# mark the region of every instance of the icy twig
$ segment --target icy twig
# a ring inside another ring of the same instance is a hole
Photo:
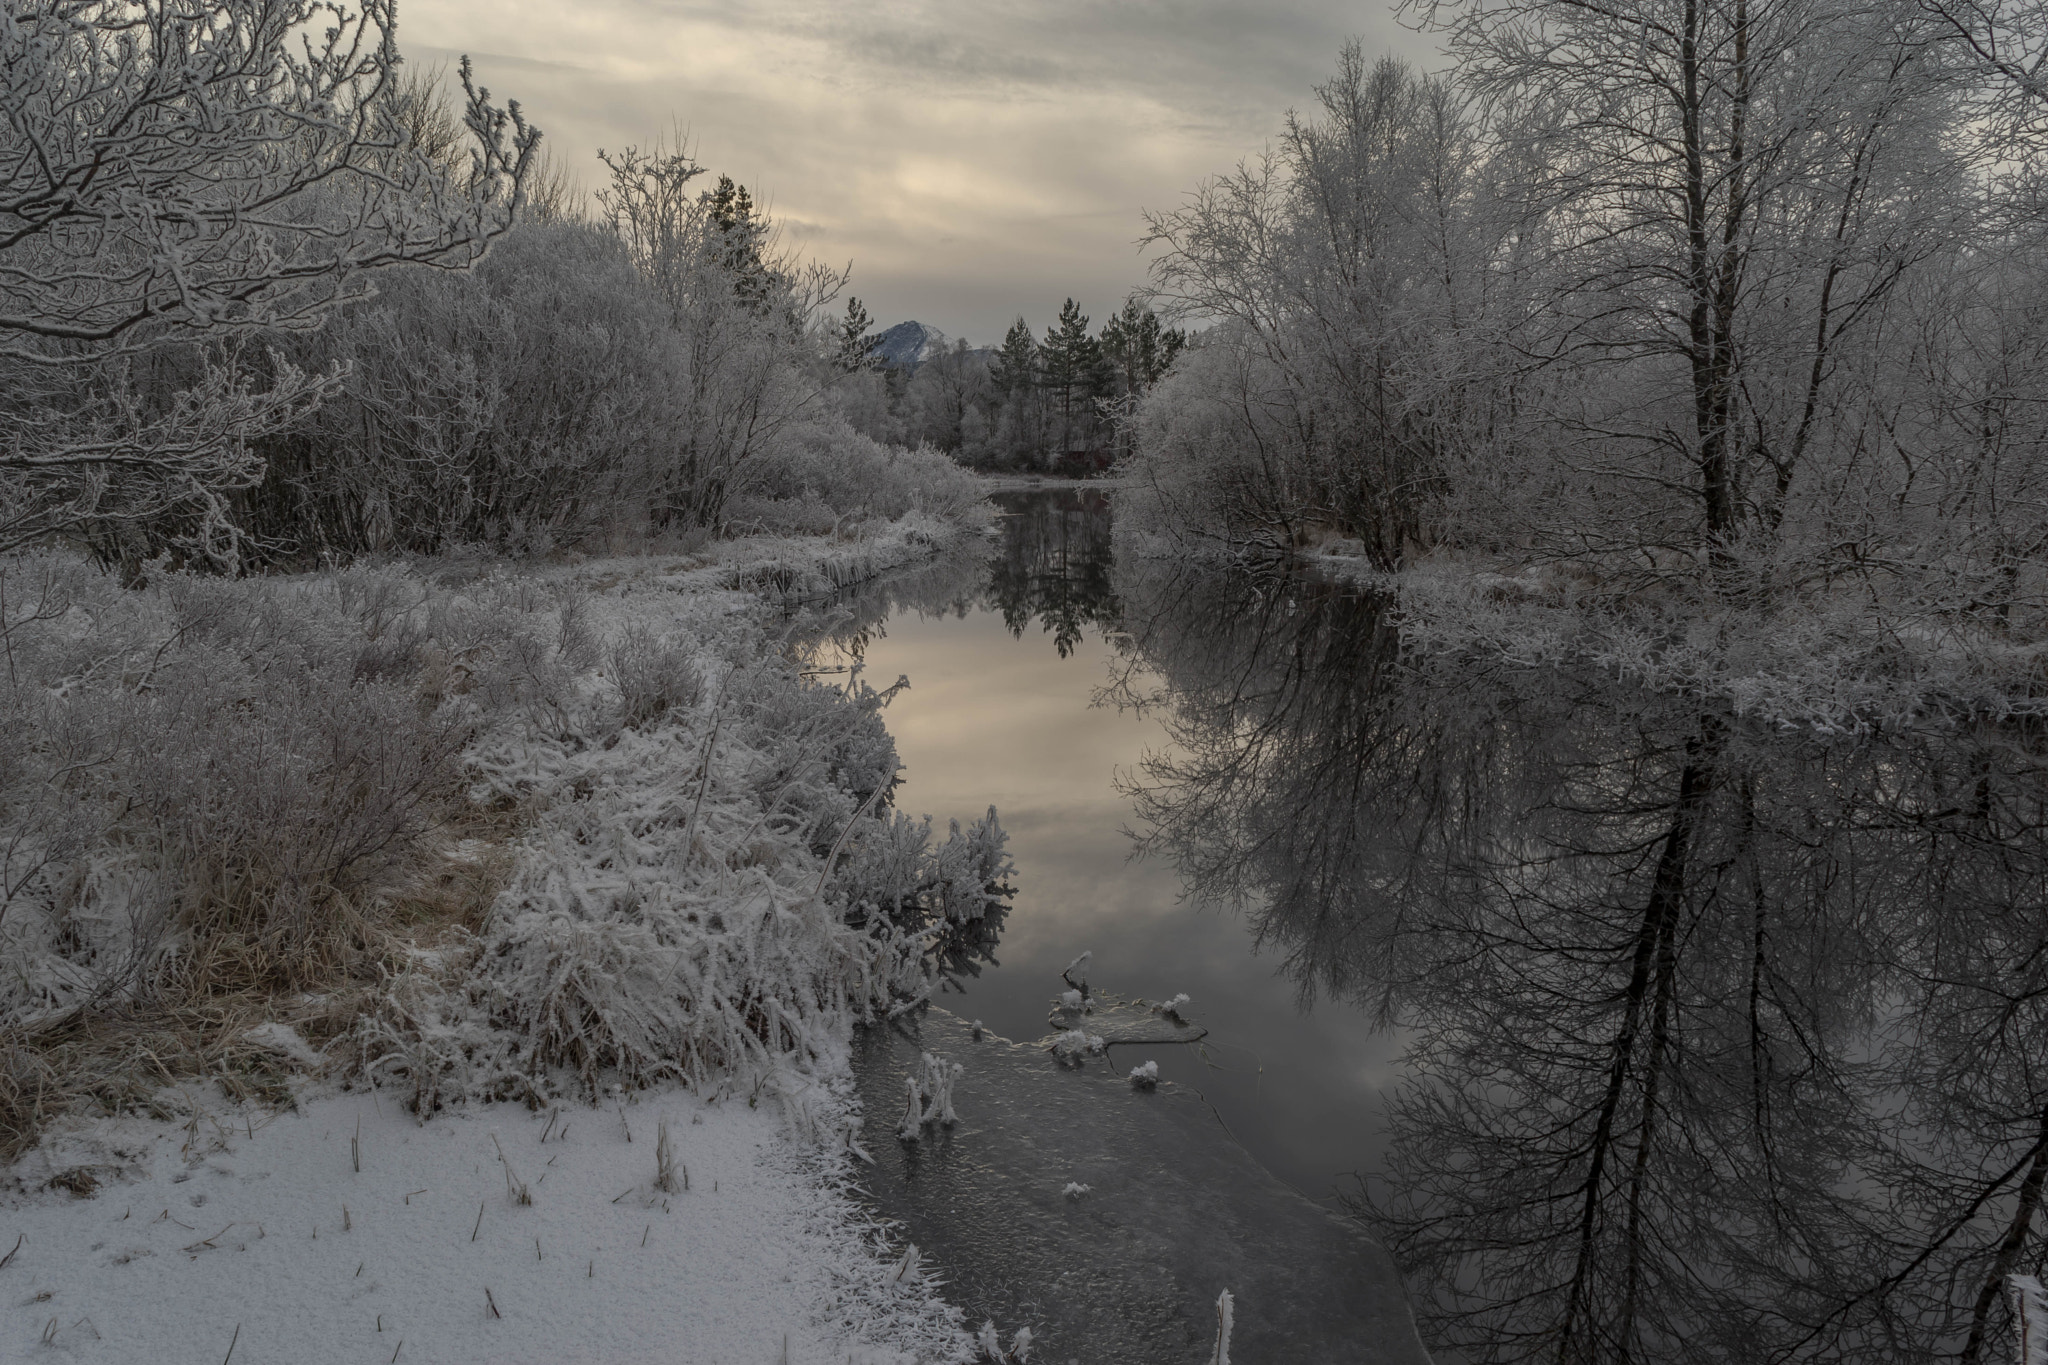
[[[917,1077],[906,1077],[907,1097],[907,1108],[896,1133],[901,1140],[914,1142],[918,1139],[925,1117]]]
[[[965,1073],[965,1067],[925,1052],[922,1056],[925,1073],[924,1091],[932,1100],[932,1106],[923,1116],[922,1122],[937,1121],[948,1126],[959,1122],[952,1103],[953,1086]]]
[[[1092,958],[1092,949],[1083,952],[1062,971],[1062,978],[1071,987],[1077,989],[1085,1000],[1089,994],[1087,979],[1089,964]]]
[[[528,1206],[532,1205],[533,1201],[530,1189],[524,1182],[518,1179],[509,1162],[495,1133],[492,1133],[493,1146],[497,1149],[499,1159],[504,1169],[509,1201],[515,1205]]]
[[[657,1190],[671,1194],[679,1192],[681,1187],[677,1172],[676,1158],[670,1138],[668,1120],[664,1118],[659,1121],[656,1151],[657,1175],[654,1183]]]

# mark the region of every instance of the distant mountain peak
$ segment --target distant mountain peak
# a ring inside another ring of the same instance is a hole
[[[912,320],[898,323],[877,334],[874,355],[879,364],[912,371],[943,349],[948,341],[947,335],[933,327]]]

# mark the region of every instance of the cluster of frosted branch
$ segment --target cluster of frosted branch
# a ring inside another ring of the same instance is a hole
[[[298,420],[337,388],[338,373],[310,375],[273,356],[265,392],[238,370],[233,344],[255,334],[314,327],[339,304],[368,295],[370,272],[401,263],[467,267],[511,224],[538,137],[513,106],[498,110],[462,67],[472,159],[466,176],[416,143],[395,86],[398,65],[393,0],[362,0],[355,8],[313,0],[12,0],[0,9],[0,437],[0,550],[59,533],[118,539],[159,518],[174,521],[157,536],[206,559],[227,560],[237,540],[226,499],[261,475],[246,443]]]

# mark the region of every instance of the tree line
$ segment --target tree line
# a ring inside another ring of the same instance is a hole
[[[888,450],[856,432],[838,410],[832,307],[849,276],[789,252],[744,185],[710,174],[684,147],[600,153],[607,178],[590,202],[572,191],[515,102],[498,107],[462,63],[460,104],[449,101],[436,74],[403,67],[391,0],[336,11],[310,0],[13,0],[0,27],[0,550],[61,541],[134,575],[146,561],[236,569],[477,546],[513,554],[650,536],[699,537],[732,528],[833,526],[847,510],[902,509],[958,475],[946,460]]]
[[[2037,66],[2048,14],[2035,0],[1634,0],[1618,5],[1429,2],[1413,9],[1453,58],[1439,77],[1347,47],[1310,112],[1290,117],[1271,151],[1199,186],[1180,207],[1150,215],[1159,297],[1214,326],[1143,406],[1138,451],[1153,528],[1246,550],[1345,540],[1384,570],[1446,552],[1545,562],[1606,586],[1770,602],[1839,594],[1975,616],[2003,628],[2042,604],[2048,319],[2038,304],[2048,263],[2048,95]]]
[[[851,299],[839,330],[838,364],[845,376],[839,401],[855,426],[876,439],[937,448],[970,465],[986,469],[1098,471],[1129,447],[1129,421],[1140,400],[1158,383],[1187,344],[1186,332],[1163,323],[1158,313],[1135,294],[1093,334],[1089,318],[1070,297],[1040,338],[1020,314],[997,347],[978,348],[958,339],[912,366],[885,366],[877,359],[871,319],[857,298]]]

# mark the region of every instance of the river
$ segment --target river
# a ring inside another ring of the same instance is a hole
[[[2048,741],[2031,722],[1936,715],[1902,732],[1821,734],[1754,723],[1714,700],[1643,690],[1602,672],[1415,655],[1388,600],[1310,578],[1211,573],[1115,554],[1112,492],[1008,494],[999,542],[851,600],[840,643],[876,686],[907,677],[885,715],[905,766],[898,808],[948,819],[996,806],[1011,837],[1019,889],[990,960],[941,1003],[1013,1040],[1040,1038],[1062,967],[1086,949],[1096,988],[1156,999],[1182,991],[1210,1035],[1199,1047],[1147,1049],[1165,1075],[1201,1097],[1255,1160],[1306,1197],[1355,1212],[1394,1256],[1431,1349],[1472,1361],[2010,1359],[2006,1274],[2042,1271],[2048,1118]]]

